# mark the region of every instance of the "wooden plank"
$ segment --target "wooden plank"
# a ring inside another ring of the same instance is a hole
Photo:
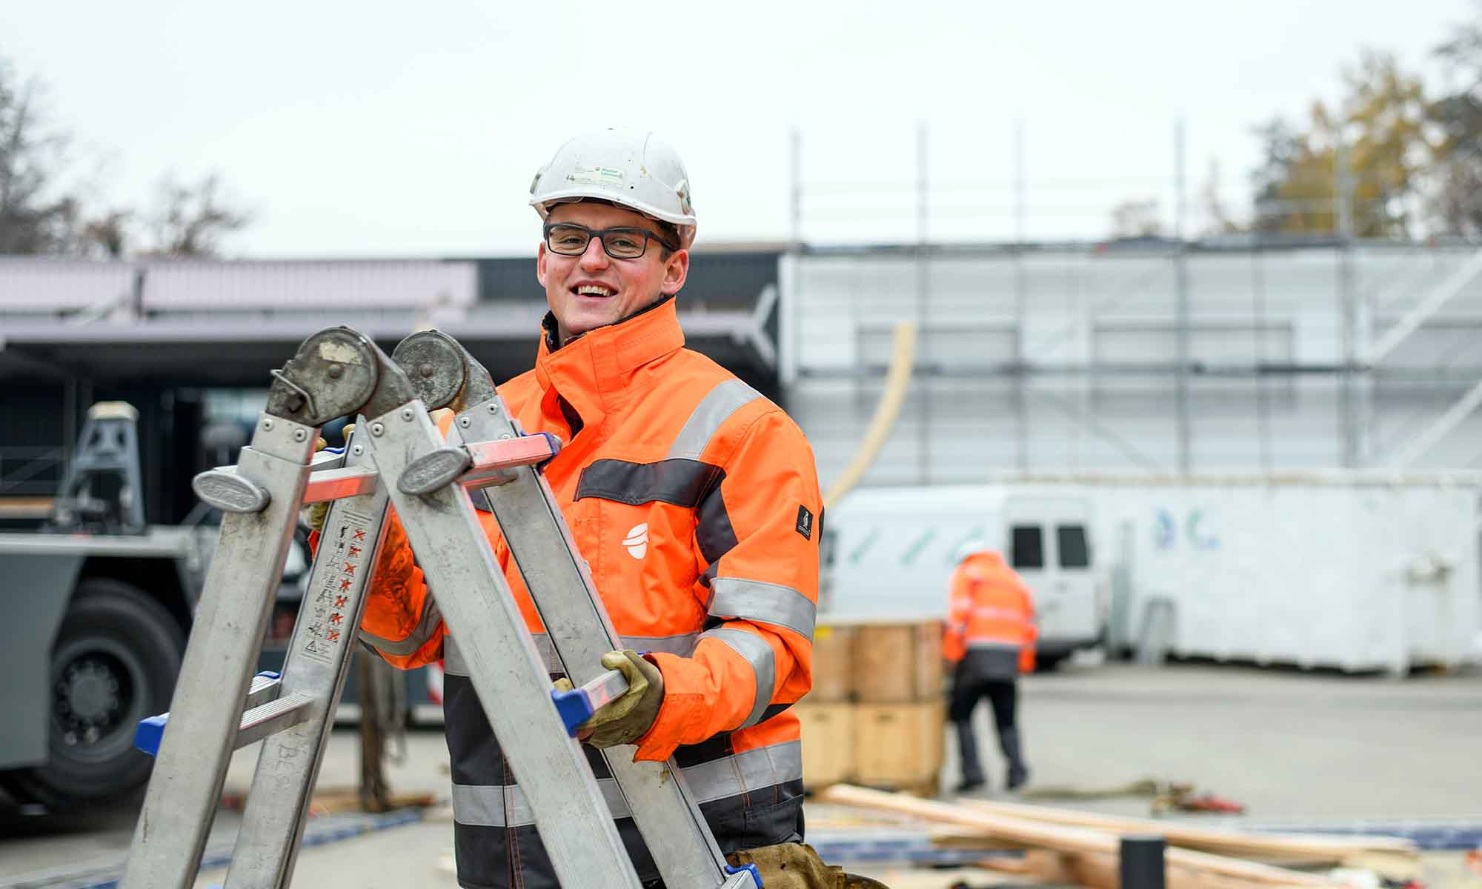
[[[44,519],[50,517],[55,499],[48,497],[14,497],[0,497],[0,519]]]
[[[1318,862],[1340,862],[1360,853],[1377,851],[1418,856],[1418,851],[1411,841],[1401,838],[1380,836],[1340,837],[1317,835],[1241,833],[1159,820],[1113,816],[1058,808],[978,800],[962,800],[961,805],[990,814],[1057,824],[1094,828],[1117,833],[1157,834],[1165,837],[1170,845],[1244,857],[1278,857],[1288,860]]]
[[[1095,856],[1108,856],[1115,865],[1120,845],[1119,838],[1105,831],[1002,816],[967,807],[844,785],[836,785],[818,795],[823,801],[910,815],[928,820],[974,827],[995,838],[1087,857],[1077,858],[1088,871],[1088,877],[1104,873],[1106,861]],[[1210,884],[1204,881],[1209,877],[1222,884],[1232,880],[1251,886],[1331,887],[1337,885],[1321,876],[1175,847],[1167,850],[1166,859],[1169,866],[1169,889],[1202,889]],[[1183,875],[1174,880],[1175,871]]]

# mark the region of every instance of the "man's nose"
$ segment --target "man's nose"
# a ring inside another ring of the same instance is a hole
[[[601,237],[593,235],[579,261],[580,266],[585,269],[599,269],[607,267],[611,261],[606,253]]]

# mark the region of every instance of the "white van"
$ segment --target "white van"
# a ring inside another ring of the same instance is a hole
[[[977,540],[1002,553],[1033,591],[1040,630],[1039,663],[1048,668],[1080,648],[1094,647],[1101,641],[1106,623],[1106,584],[1098,571],[1090,530],[1093,524],[1089,500],[1072,497],[1022,497],[994,487],[953,487],[857,489],[827,511],[824,532],[823,584],[820,596],[820,621],[854,619],[908,620],[946,617],[949,579],[963,544]]]

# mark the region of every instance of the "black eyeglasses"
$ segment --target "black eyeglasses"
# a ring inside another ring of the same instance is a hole
[[[634,227],[620,227],[596,230],[572,223],[547,223],[544,227],[545,244],[552,252],[563,255],[576,256],[584,253],[593,237],[599,238],[607,255],[619,259],[636,259],[645,255],[649,240],[655,241],[670,251],[679,251],[679,245],[672,244],[656,233],[646,229]]]

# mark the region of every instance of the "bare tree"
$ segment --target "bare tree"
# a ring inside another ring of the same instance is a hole
[[[1443,135],[1434,157],[1438,181],[1434,207],[1447,233],[1474,236],[1482,234],[1482,3],[1477,3],[1478,20],[1457,27],[1451,38],[1435,51],[1458,86],[1430,106],[1430,116]]]
[[[1125,200],[1112,208],[1112,237],[1121,239],[1158,237],[1162,234],[1162,224],[1159,218],[1159,206],[1155,198]]]
[[[76,202],[69,197],[58,193],[58,181],[65,162],[66,135],[50,129],[43,109],[42,88],[35,79],[23,82],[5,60],[0,59],[0,253],[50,253],[65,249],[70,239],[70,223],[79,213]]]
[[[182,184],[167,176],[159,185],[156,197],[156,206],[147,221],[154,241],[147,253],[189,257],[215,256],[219,251],[219,241],[223,236],[244,228],[250,221],[250,214],[243,210],[229,206],[220,195],[220,179],[213,172],[195,184]]]

